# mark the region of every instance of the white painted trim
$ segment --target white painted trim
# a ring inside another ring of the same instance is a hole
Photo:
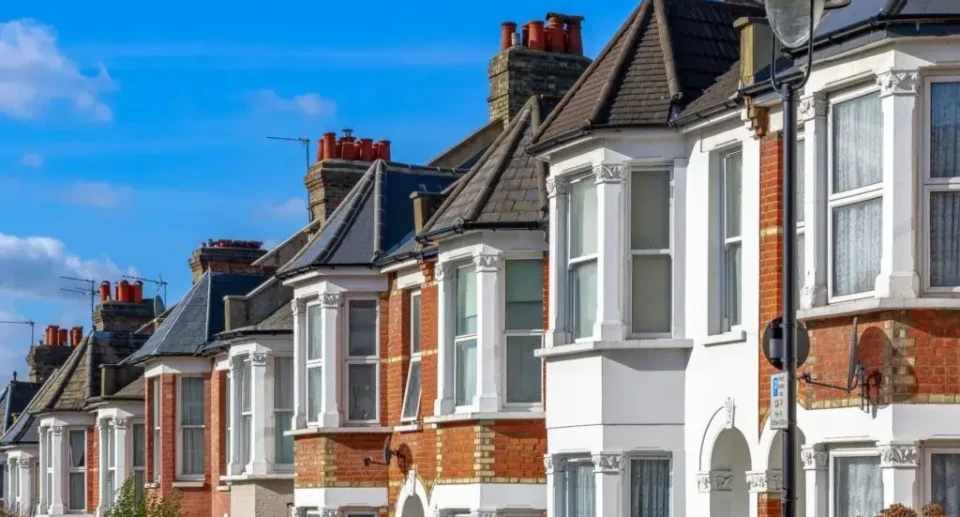
[[[421,286],[425,281],[423,273],[419,268],[413,270],[404,272],[398,271],[396,281],[396,288],[401,290],[413,288]]]
[[[208,373],[212,370],[212,367],[210,358],[198,357],[188,357],[173,356],[154,359],[149,360],[144,366],[144,376],[147,378],[157,377],[161,375],[200,375]]]
[[[518,411],[505,412],[492,412],[488,413],[478,412],[469,412],[427,417],[423,419],[424,424],[448,423],[453,422],[509,420],[537,420],[546,418],[545,412],[539,411],[530,411],[526,412]]]
[[[294,493],[294,503],[297,508],[327,508],[338,509],[344,507],[361,507],[376,508],[389,506],[388,489],[384,487],[347,487],[325,488],[295,488]]]
[[[343,422],[347,425],[376,425],[379,421],[381,405],[380,394],[380,382],[381,370],[379,365],[381,320],[380,315],[380,301],[378,296],[363,294],[359,294],[345,297],[342,307],[342,314],[341,337],[343,360],[341,381],[343,398]],[[350,304],[359,301],[373,301],[375,305],[374,338],[374,350],[372,355],[366,356],[351,356],[349,352]],[[374,370],[375,385],[373,386],[374,400],[374,418],[365,420],[350,419],[350,366],[373,366]]]
[[[822,307],[818,307],[798,311],[798,318],[805,320],[813,320],[855,315],[868,312],[875,312],[879,310],[929,309],[955,310],[960,309],[960,299],[954,298],[874,298],[863,298],[830,305]]]
[[[689,349],[694,347],[694,339],[633,339],[629,340],[612,342],[589,340],[579,341],[573,344],[549,347],[538,350],[536,354],[539,357],[550,358],[575,354],[598,353],[606,351],[627,350],[674,349]]]

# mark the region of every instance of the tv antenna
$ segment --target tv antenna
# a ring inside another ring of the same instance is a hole
[[[66,276],[62,276],[59,278],[79,283],[83,283],[85,287],[74,286],[76,287],[62,288],[59,290],[66,292],[84,295],[89,297],[90,301],[90,306],[91,324],[95,327],[94,311],[95,305],[95,299],[97,292],[95,288],[96,282],[91,279],[79,278]]]
[[[163,295],[163,302],[165,306],[167,302],[167,287],[168,283],[162,277],[162,275],[158,274],[156,279],[147,278],[130,275],[123,275],[124,278],[130,279],[142,282],[150,283],[156,285],[157,289],[158,290],[162,289]]]
[[[865,409],[865,404],[870,403],[870,387],[879,387],[879,383],[866,374],[866,367],[860,361],[858,339],[858,317],[853,318],[848,354],[848,366],[846,382],[846,386],[839,386],[815,380],[809,372],[805,372],[800,376],[799,380],[811,385],[843,391],[849,393],[859,387],[860,393],[861,409]]]
[[[310,139],[306,137],[285,137],[267,136],[268,139],[285,141],[298,142],[302,144],[304,148],[305,154],[305,167],[309,172],[310,162]]]
[[[15,325],[13,324],[22,325],[29,325],[31,334],[30,343],[31,347],[34,343],[34,339],[35,321],[28,321],[26,320],[22,321],[8,320],[6,321],[0,321],[0,325],[1,324]]]
[[[365,467],[368,467],[373,464],[388,466],[390,466],[392,457],[395,456],[400,457],[400,451],[391,449],[391,437],[387,435],[382,447],[382,461],[376,461],[369,457],[363,459]]]

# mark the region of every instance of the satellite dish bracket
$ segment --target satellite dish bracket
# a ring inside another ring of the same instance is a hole
[[[879,388],[881,382],[872,376],[867,376],[866,367],[859,361],[858,339],[857,330],[858,318],[854,317],[852,327],[847,385],[843,386],[817,381],[809,372],[805,372],[799,376],[798,380],[813,386],[822,387],[851,393],[859,387],[861,409],[866,409],[874,402],[871,397],[872,388]]]

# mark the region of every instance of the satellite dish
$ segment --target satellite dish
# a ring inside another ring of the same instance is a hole
[[[784,370],[783,330],[781,317],[777,317],[767,325],[762,335],[761,344],[764,355],[770,365],[779,370]],[[802,367],[809,355],[810,345],[808,330],[798,320],[795,333],[795,350],[796,368]]]
[[[389,466],[393,453],[391,449],[391,437],[392,436],[388,435],[385,440],[383,444],[383,463]]]
[[[158,294],[154,299],[154,312],[155,316],[159,316],[161,314],[166,310],[165,305],[162,298]]]
[[[858,378],[859,371],[861,367],[859,362],[858,339],[858,317],[854,317],[852,327],[849,349],[847,386],[847,390],[850,391],[855,387],[855,382]]]

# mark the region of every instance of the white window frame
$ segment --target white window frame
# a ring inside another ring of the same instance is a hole
[[[67,469],[66,486],[66,499],[64,502],[64,507],[67,512],[85,512],[87,505],[87,467],[90,460],[87,456],[87,432],[86,428],[78,427],[69,427],[64,430],[67,451],[66,458]],[[74,508],[70,506],[71,500],[71,488],[70,477],[74,474],[83,474],[83,508]],[[84,463],[82,467],[74,467],[72,463],[72,443],[70,435],[76,432],[83,433]]]
[[[285,418],[290,422],[294,414],[294,407],[285,408],[279,407],[276,403],[279,391],[277,385],[286,382],[292,385],[294,384],[293,373],[296,367],[295,360],[292,355],[282,354],[281,355],[273,354],[273,369],[274,395],[273,399],[270,403],[272,406],[272,412],[275,427],[282,418]],[[282,471],[293,471],[294,463],[281,463],[278,461],[279,457],[276,453],[279,448],[279,445],[274,437],[274,469]],[[289,360],[291,367],[290,372],[292,376],[288,379],[280,379],[278,375],[277,360]],[[292,386],[291,395],[292,397],[296,386]]]
[[[502,342],[504,348],[500,355],[503,359],[501,363],[500,374],[503,381],[503,405],[505,409],[512,411],[538,411],[542,409],[544,396],[543,387],[543,367],[541,358],[540,365],[541,378],[540,389],[540,402],[509,402],[508,397],[508,381],[507,370],[508,356],[507,349],[509,345],[508,341],[510,337],[540,337],[540,348],[543,348],[545,331],[543,321],[540,329],[530,329],[510,330],[506,328],[506,318],[504,313],[503,321],[504,335]],[[506,295],[507,289],[507,268],[509,262],[538,261],[542,267],[546,263],[542,252],[536,252],[524,253],[515,251],[508,254],[504,257],[504,265],[500,283],[502,306],[499,310],[506,310],[507,299]],[[541,304],[545,308],[549,301],[544,297]],[[541,280],[546,280],[548,274],[544,274]]]
[[[845,295],[834,295],[834,213],[836,209],[862,202],[880,199],[883,205],[883,192],[884,180],[882,171],[880,181],[871,185],[839,193],[833,193],[834,183],[834,111],[837,104],[867,96],[881,94],[878,86],[872,85],[841,94],[830,96],[828,100],[827,133],[827,218],[827,274],[828,304],[841,303],[847,301],[875,297],[875,288],[867,291]],[[890,251],[882,249],[882,234],[881,237],[881,257]]]
[[[182,422],[182,409],[183,405],[182,386],[184,379],[199,379],[205,382],[203,375],[180,375],[177,377],[176,388],[176,466],[177,480],[190,481],[202,481],[205,473],[193,474],[185,474],[183,471],[182,459],[183,447],[183,430],[187,428],[205,430],[205,424],[185,426]],[[209,408],[203,407],[204,415]],[[205,461],[207,453],[204,447]]]
[[[633,468],[632,462],[635,460],[667,460],[669,467],[669,487],[668,491],[669,505],[669,510],[667,517],[673,516],[675,505],[674,497],[675,491],[675,480],[674,476],[675,468],[675,463],[673,460],[672,454],[666,451],[628,451],[624,453],[623,462],[623,476],[622,481],[624,488],[622,492],[624,513],[629,513],[632,493],[630,484],[632,468]]]
[[[19,488],[19,468],[18,464],[19,460],[16,458],[9,458],[7,462],[7,469],[9,481],[7,485],[7,489],[9,497],[6,506],[14,508],[19,504],[20,497]]]
[[[740,274],[738,280],[741,285],[740,307],[736,308],[740,321],[735,323],[729,322],[728,292],[731,287],[728,283],[726,273],[728,268],[726,251],[728,246],[739,246],[743,257],[743,205],[742,201],[743,185],[743,149],[739,146],[718,150],[717,169],[719,173],[717,178],[719,215],[716,240],[718,246],[717,255],[719,267],[717,271],[718,285],[718,330],[720,334],[739,331],[743,326],[743,309],[742,296],[743,276],[742,259]],[[727,237],[727,174],[726,159],[734,155],[740,155],[741,162],[740,179],[741,184],[740,217],[740,226],[739,235],[735,237]]]
[[[375,425],[379,424],[380,404],[379,386],[380,382],[379,353],[380,349],[380,308],[379,297],[367,295],[349,296],[345,301],[343,308],[344,323],[342,327],[342,336],[344,364],[343,381],[343,413],[345,423],[349,425]],[[375,301],[374,344],[374,354],[367,356],[351,356],[349,339],[350,319],[350,305],[359,301]],[[355,365],[372,365],[374,369],[375,386],[373,387],[374,399],[374,418],[364,420],[350,419],[350,367]]]
[[[109,497],[104,497],[107,486],[101,488],[102,491],[100,497],[101,505],[108,508],[112,507],[120,488],[117,484],[118,479],[116,474],[118,458],[117,451],[117,435],[113,419],[104,419],[102,425],[104,429],[104,435],[106,439],[106,475],[104,479],[109,484],[110,477],[112,476],[112,484],[113,494]],[[111,455],[112,457],[112,466],[111,463]]]
[[[162,471],[161,466],[162,451],[161,446],[161,414],[162,408],[160,391],[162,387],[161,378],[156,377],[152,379],[152,391],[153,395],[152,408],[152,421],[153,425],[150,431],[152,434],[152,450],[147,452],[153,455],[153,468],[151,474],[151,482],[155,484],[159,483]]]
[[[458,384],[457,371],[457,348],[459,343],[473,340],[475,344],[475,349],[479,350],[480,345],[478,332],[467,334],[458,335],[457,325],[459,321],[459,287],[461,271],[465,270],[474,275],[475,289],[479,291],[477,271],[473,262],[460,262],[453,265],[455,272],[455,279],[452,292],[453,301],[452,321],[452,326],[454,335],[451,352],[451,364],[453,368],[450,378],[453,380],[452,393],[456,412],[468,412],[473,406],[473,400],[466,400],[464,404],[457,406],[457,388]],[[480,307],[478,299],[477,308],[477,316],[479,316]],[[474,388],[474,396],[478,395],[476,388]],[[475,292],[475,296],[479,296],[479,292]],[[479,372],[479,363],[476,366]]]
[[[919,203],[921,225],[920,238],[923,289],[925,293],[935,294],[960,295],[960,286],[932,286],[931,281],[932,262],[931,257],[931,241],[930,236],[932,229],[930,214],[932,194],[940,192],[960,192],[960,176],[951,178],[932,178],[931,148],[932,142],[932,84],[937,83],[960,83],[960,75],[936,75],[923,80],[923,97],[921,118],[923,131],[921,139],[922,143],[921,172]]]
[[[247,459],[241,462],[240,467],[241,473],[246,473],[248,467],[254,456],[253,449],[254,445],[253,418],[253,390],[257,388],[253,387],[253,371],[252,358],[250,353],[234,357],[239,366],[241,382],[237,382],[237,391],[236,396],[240,417],[240,427],[238,437],[242,446],[244,442],[243,438],[246,436],[247,450],[243,452],[243,446],[239,450],[241,457],[237,460]],[[243,382],[246,381],[250,389],[245,395]],[[249,408],[244,411],[243,400],[248,400]]]
[[[142,477],[144,481],[143,485],[137,486],[135,481],[135,490],[138,501],[144,493],[144,488],[147,483],[147,457],[148,451],[146,447],[147,437],[147,428],[145,422],[134,422],[131,426],[130,437],[131,449],[130,467],[131,465],[131,475],[135,476],[137,472],[143,472]],[[142,454],[143,464],[139,466],[136,465],[136,457],[137,453],[135,436],[137,427],[142,428],[142,441],[143,449]]]
[[[47,510],[53,501],[53,478],[55,474],[52,445],[53,440],[52,427],[48,426],[40,429],[44,429],[45,445],[42,450],[46,455],[41,458],[44,478],[43,482],[46,488],[43,493],[45,506]],[[17,499],[20,503],[20,492],[22,488],[18,483],[18,490]]]
[[[308,425],[319,425],[321,415],[324,411],[323,402],[323,381],[322,377],[326,368],[324,361],[322,337],[322,321],[319,337],[321,343],[318,343],[319,357],[314,358],[310,358],[310,340],[312,334],[310,312],[313,310],[320,311],[318,319],[322,319],[322,307],[319,301],[314,301],[305,305],[304,312],[304,365],[304,385],[306,393],[305,401],[306,417],[306,421]],[[316,406],[319,411],[314,414],[310,414],[312,398],[317,395],[312,393],[310,387],[310,377],[311,369],[319,368],[321,372],[321,386],[320,401]]]
[[[423,345],[422,338],[422,325],[414,325],[414,318],[412,309],[415,298],[420,305],[420,315],[423,316],[422,307],[422,292],[418,290],[410,292],[409,299],[410,315],[408,323],[409,327],[410,358],[407,377],[401,409],[401,422],[409,422],[418,420],[420,413],[422,398],[423,379],[422,356]],[[413,368],[415,364],[420,365],[420,395],[416,403],[416,408],[413,415],[404,415],[403,413],[407,406],[408,399],[411,394],[411,382]],[[413,352],[414,335],[413,331],[415,327],[419,327],[421,331],[421,335],[415,337],[419,345],[419,351]]]
[[[594,330],[590,329],[584,336],[578,338],[574,327],[576,319],[576,309],[577,301],[573,294],[573,270],[579,266],[592,262],[597,266],[597,279],[599,283],[599,262],[601,243],[597,243],[595,252],[585,255],[572,257],[572,230],[574,226],[572,219],[573,211],[571,206],[573,195],[572,191],[575,184],[585,181],[596,183],[596,176],[590,171],[572,174],[567,178],[566,183],[567,200],[565,217],[566,221],[565,251],[566,257],[566,276],[565,280],[567,288],[565,292],[567,297],[566,306],[566,328],[574,342],[588,342],[595,339]],[[594,184],[594,192],[597,197],[597,206],[599,211],[599,191]],[[595,297],[599,297],[600,287],[598,284]]]
[[[829,450],[828,477],[828,482],[827,491],[829,508],[828,517],[836,517],[837,513],[836,504],[837,500],[836,485],[836,458],[851,457],[880,457],[880,451],[872,447],[864,448],[851,448],[833,449]]]
[[[797,223],[796,228],[797,239],[795,249],[797,253],[795,260],[798,266],[803,262],[803,267],[797,267],[797,282],[795,286],[795,309],[800,310],[801,293],[805,283],[807,265],[805,259],[805,248],[808,244],[806,240],[806,227],[805,206],[807,193],[805,188],[802,196],[797,196],[795,210]],[[804,131],[799,130],[797,140],[797,155],[795,161],[795,176],[798,182],[794,187],[794,192],[799,194],[799,188],[805,181],[806,171],[801,169],[799,161],[802,156],[805,170],[806,158],[804,154],[806,150],[807,140]],[[798,244],[802,240],[804,244],[803,250]]]
[[[562,459],[558,457],[563,463],[563,471],[555,473],[554,477],[555,489],[559,494],[556,511],[558,517],[580,517],[573,515],[567,515],[566,495],[569,489],[566,482],[566,474],[571,463],[585,463],[594,466],[592,455],[582,452],[570,452],[572,453],[562,455]],[[594,496],[596,497],[597,486],[596,485],[596,476],[594,476]]]
[[[624,239],[629,255],[625,265],[624,280],[625,289],[623,318],[626,325],[628,337],[632,339],[668,339],[673,337],[673,330],[676,319],[675,303],[676,297],[676,259],[674,251],[676,246],[675,217],[676,208],[675,197],[675,177],[673,167],[666,165],[643,165],[626,168],[623,195],[625,210],[623,215]],[[669,307],[670,319],[667,332],[651,332],[639,333],[634,331],[632,318],[633,294],[633,258],[640,256],[668,256],[670,260],[670,279],[669,300],[665,300]],[[631,240],[632,224],[632,199],[633,177],[637,173],[667,173],[670,194],[669,203],[668,228],[669,234],[669,248],[633,249]],[[603,290],[604,286],[597,285],[599,290]],[[602,248],[602,243],[598,243],[598,250]]]

